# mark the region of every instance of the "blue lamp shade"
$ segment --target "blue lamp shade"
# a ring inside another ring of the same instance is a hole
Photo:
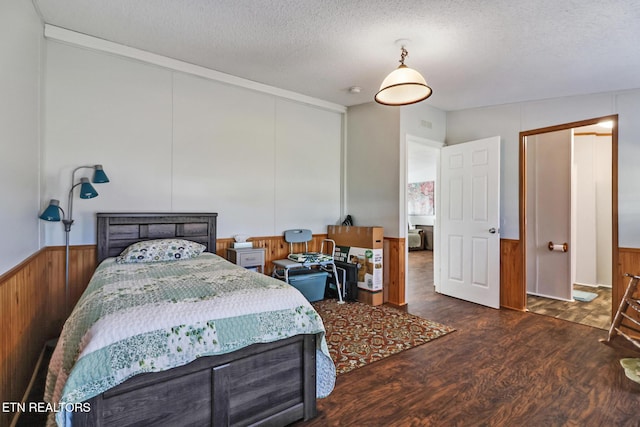
[[[80,198],[85,199],[90,199],[98,196],[98,193],[89,181],[89,179],[85,177],[83,177],[80,181],[81,186],[80,189]]]
[[[106,174],[103,170],[102,165],[95,165],[94,168],[94,174],[92,182],[95,183],[108,183],[109,179]]]
[[[43,220],[50,221],[58,222],[61,220],[60,213],[61,208],[59,206],[59,200],[51,199],[49,204],[47,208],[43,211],[39,218]]]

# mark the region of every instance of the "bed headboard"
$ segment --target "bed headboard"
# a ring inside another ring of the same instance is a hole
[[[97,260],[98,264],[106,258],[119,255],[124,249],[133,243],[146,240],[165,238],[182,238],[200,243],[207,247],[206,251],[216,253],[216,227],[217,213],[97,213]]]

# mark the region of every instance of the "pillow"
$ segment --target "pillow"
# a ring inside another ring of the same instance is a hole
[[[131,245],[124,250],[116,259],[116,263],[142,263],[166,261],[174,261],[182,259],[188,259],[198,257],[204,250],[206,246],[192,241],[180,239],[157,239],[138,242]]]

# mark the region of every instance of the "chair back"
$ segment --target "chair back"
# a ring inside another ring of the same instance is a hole
[[[308,243],[312,238],[312,234],[311,230],[307,229],[292,229],[284,231],[284,237],[285,241],[289,243],[290,249],[290,253],[293,253],[293,243],[305,243],[305,252],[308,252]]]

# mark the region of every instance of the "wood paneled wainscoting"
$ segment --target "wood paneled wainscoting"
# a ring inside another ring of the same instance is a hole
[[[0,335],[0,375],[2,382],[0,389],[0,402],[20,402],[27,387],[40,352],[46,339],[50,337],[46,325],[46,314],[48,310],[47,273],[47,264],[45,252],[41,250],[33,255],[17,266],[0,277],[0,324],[2,328]],[[0,426],[9,426],[14,414],[8,412],[0,411]]]
[[[406,238],[398,238],[384,237],[383,248],[384,302],[399,307],[407,305],[406,298]]]
[[[2,383],[0,389],[0,402],[20,402],[27,388],[38,359],[46,341],[59,335],[66,316],[64,312],[65,280],[65,247],[47,247],[37,252],[20,264],[0,277],[0,324],[3,330],[0,334],[0,362]],[[70,247],[70,306],[74,304],[84,290],[95,268],[96,258],[95,245]],[[8,426],[14,414],[7,412],[0,412],[0,426]]]
[[[268,236],[264,237],[253,237],[247,240],[252,242],[254,248],[265,248],[265,274],[271,275],[273,268],[272,261],[280,259],[286,259],[290,252],[289,245],[285,240],[283,236]],[[226,257],[226,249],[232,247],[234,240],[233,238],[218,238],[216,242],[216,254],[222,257]],[[320,251],[323,239],[327,239],[327,234],[314,234],[312,239],[308,244],[308,248],[310,252],[315,252]],[[294,245],[293,250],[299,252],[305,251],[304,244],[298,245]]]
[[[500,239],[500,306],[506,308],[522,311],[526,308],[526,290],[522,289],[524,269],[520,240],[508,239]]]
[[[627,288],[630,279],[624,274],[640,275],[640,248],[619,248],[617,269],[612,273],[617,275],[612,292],[612,299],[613,303],[612,312],[612,316],[614,316]],[[640,316],[638,312],[634,310],[628,310],[626,313],[632,317],[640,321]],[[627,330],[627,332],[632,334],[633,336],[637,336],[637,332]],[[626,325],[626,320],[622,325]]]

